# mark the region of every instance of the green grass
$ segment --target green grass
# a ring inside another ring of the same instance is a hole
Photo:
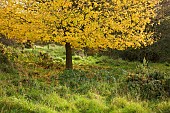
[[[150,91],[143,93],[137,88],[142,88],[144,87],[139,87],[140,83],[145,84],[144,86],[151,87],[157,85],[161,85],[162,88],[165,84],[163,83],[158,83],[154,81],[159,81],[163,80],[148,79],[148,83],[141,79],[143,77],[147,78],[148,74],[154,74],[154,72],[161,72],[160,76],[164,75],[163,81],[170,77],[170,68],[167,64],[155,63],[149,63],[149,67],[143,67],[142,63],[138,62],[130,62],[119,59],[113,59],[109,57],[105,56],[86,56],[88,57],[73,56],[74,70],[64,70],[65,56],[64,47],[58,46],[46,46],[42,47],[38,46],[34,49],[25,49],[22,54],[18,51],[19,56],[16,60],[12,60],[15,65],[11,66],[5,63],[0,65],[0,112],[5,113],[169,113],[170,105],[170,101],[168,96],[162,92],[162,95],[158,98],[153,97],[149,99],[147,98],[141,98],[143,94],[149,95]],[[155,92],[152,94],[157,94],[158,90],[150,90]],[[139,82],[133,81],[135,76]],[[131,81],[126,81],[130,79]]]

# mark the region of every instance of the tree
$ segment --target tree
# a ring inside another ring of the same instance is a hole
[[[119,49],[125,49],[129,47],[136,48],[149,45],[154,42],[153,32],[146,30],[146,25],[151,24],[151,19],[156,16],[155,11],[156,8],[155,5],[158,4],[159,0],[16,0],[18,1],[3,0],[8,2],[1,3],[4,7],[1,8],[0,13],[1,17],[0,18],[0,32],[6,35],[19,41],[25,41],[28,39],[32,41],[53,41],[65,45],[66,49],[66,69],[72,69],[72,57],[71,52],[72,48],[82,48],[86,47],[98,49],[106,48]]]

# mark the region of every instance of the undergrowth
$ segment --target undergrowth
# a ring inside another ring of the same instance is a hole
[[[0,55],[2,59],[6,58],[12,65],[5,61],[0,64],[0,112],[5,113],[69,113],[150,113],[154,112],[159,113],[169,113],[170,106],[169,95],[169,79],[169,67],[165,64],[155,64],[124,61],[120,59],[115,60],[106,56],[100,56],[74,57],[75,70],[64,70],[64,55],[63,48],[57,46],[47,47],[39,47],[39,46],[33,49],[26,49],[22,51],[16,49],[11,56],[7,57],[4,53]],[[11,54],[9,50],[5,53],[7,54]],[[56,57],[54,53],[58,53]]]

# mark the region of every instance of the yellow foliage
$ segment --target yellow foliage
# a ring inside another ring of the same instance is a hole
[[[1,4],[0,11],[0,33],[7,35],[9,38],[13,38],[20,42],[27,40],[36,41],[38,40],[43,41],[47,41],[52,40],[59,43],[64,44],[69,41],[73,47],[78,48],[86,47],[87,46],[91,48],[108,48],[106,47],[117,49],[126,49],[127,47],[131,47],[135,48],[144,45],[153,44],[152,36],[153,32],[146,32],[145,30],[147,24],[151,24],[151,19],[156,16],[155,10],[156,6],[160,0],[103,0],[65,0],[39,0],[35,2],[35,0],[19,0],[20,2],[13,0],[1,0],[0,3]]]

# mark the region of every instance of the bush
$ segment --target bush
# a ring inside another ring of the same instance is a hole
[[[156,47],[154,49],[150,47],[144,47],[146,48],[134,49],[130,48],[126,50],[122,51],[119,52],[121,58],[125,60],[134,61],[139,61],[143,62],[142,61],[144,57],[149,61],[156,62],[160,61],[161,58],[160,51],[156,51],[159,49],[154,50]]]
[[[167,78],[165,78],[165,74],[158,71],[153,70],[148,67],[144,66],[139,67],[141,68],[138,67],[136,71],[137,72],[130,73],[126,76],[124,85],[126,89],[127,93],[129,93],[133,96],[137,96],[141,98],[142,99],[158,99],[163,98],[168,96],[167,83]]]
[[[14,65],[15,60],[18,56],[17,50],[16,52],[12,47],[7,47],[4,45],[0,43],[0,70],[3,72],[11,73],[12,72],[16,72]]]
[[[53,67],[54,63],[52,58],[48,53],[44,53],[40,52],[38,56],[39,60],[37,63],[39,63],[37,64],[47,69],[48,68],[49,68]]]

